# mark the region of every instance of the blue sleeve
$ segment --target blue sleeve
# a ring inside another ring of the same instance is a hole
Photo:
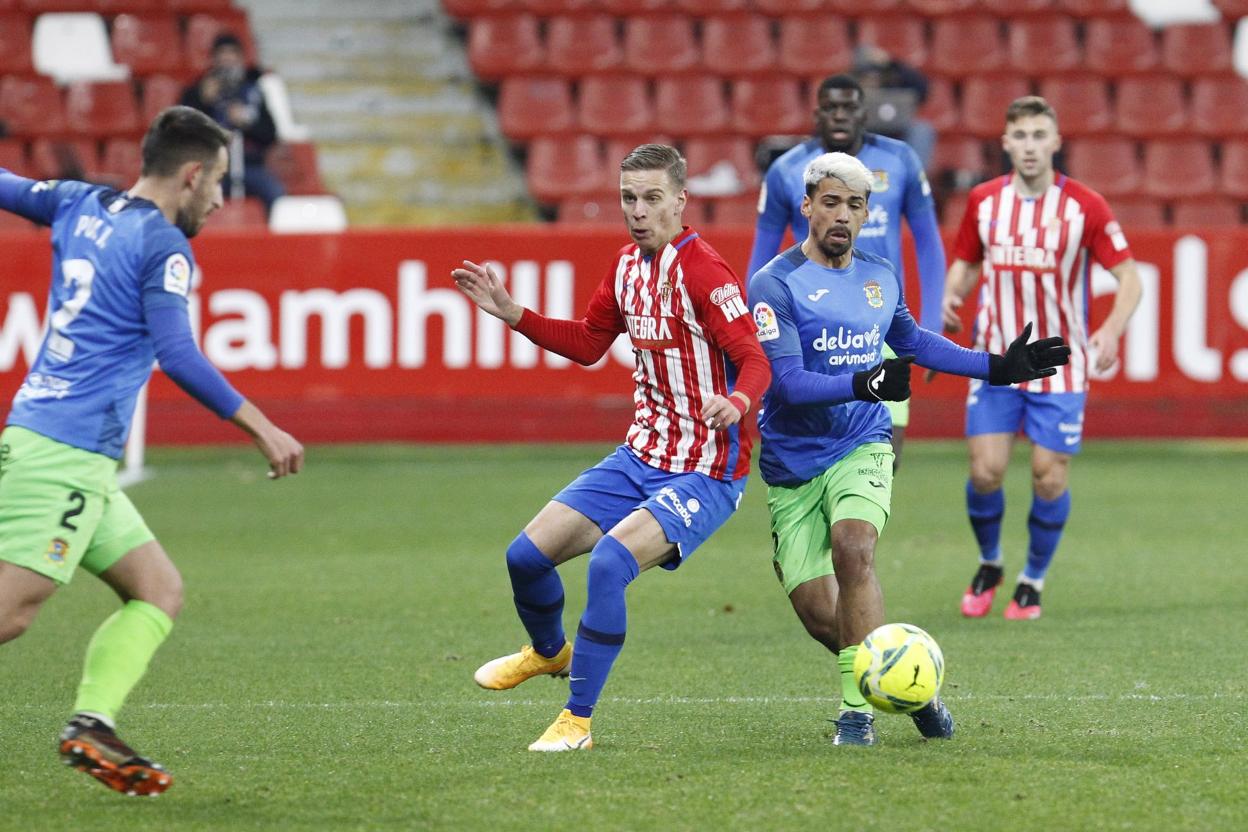
[[[918,326],[903,300],[899,302],[891,325],[885,339],[899,356],[914,355],[917,365],[947,373],[987,380],[989,368],[989,353],[967,349],[934,332]]]
[[[156,357],[162,370],[181,388],[224,420],[234,415],[245,400],[200,352],[194,341],[185,307],[167,304],[149,307],[145,304],[145,319],[154,344]]]
[[[51,225],[61,203],[77,196],[93,186],[85,182],[52,180],[48,181],[33,180],[14,174],[0,167],[0,209],[17,214],[31,221],[44,225]]]
[[[791,209],[785,172],[777,159],[769,168],[765,176],[761,198],[761,208],[756,224],[754,245],[751,254],[747,275],[752,276],[777,254],[786,229],[791,223]]]
[[[782,356],[772,360],[772,384],[770,390],[780,404],[794,406],[829,406],[853,400],[853,373],[827,375],[805,370],[800,356]]]
[[[784,229],[778,230],[765,226],[761,217],[756,226],[753,247],[751,251],[747,274],[752,276],[772,259],[778,250],[783,238]]]
[[[941,312],[946,272],[946,257],[940,233],[930,186],[916,154],[908,149],[906,160],[909,175],[904,207],[904,214],[914,237],[918,266],[922,327],[938,332],[942,327]]]

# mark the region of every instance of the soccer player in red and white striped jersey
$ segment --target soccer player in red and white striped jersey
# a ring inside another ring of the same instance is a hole
[[[992,388],[972,380],[966,412],[971,474],[966,488],[968,513],[980,550],[980,567],[962,600],[962,613],[970,618],[987,615],[1004,571],[999,537],[1004,507],[1002,485],[1014,436],[1021,426],[1032,443],[1033,499],[1028,521],[1030,535],[1027,561],[1004,617],[1021,621],[1040,617],[1040,591],[1071,507],[1067,485],[1070,461],[1081,445],[1085,402],[1091,372],[1107,370],[1117,359],[1120,339],[1141,295],[1141,285],[1127,240],[1102,195],[1053,169],[1053,157],[1061,145],[1056,113],[1043,98],[1028,95],[1013,102],[1007,110],[1003,147],[1013,166],[1012,172],[973,189],[954,247],[954,259],[948,271],[943,309],[944,325],[948,331],[960,330],[959,307],[983,274],[975,326],[975,347],[998,353],[1031,322],[1034,337],[1062,336],[1071,348],[1070,362],[1053,376],[1010,387]],[[1088,336],[1091,262],[1096,261],[1120,282],[1110,315]]]
[[[632,242],[617,252],[584,317],[575,321],[550,319],[515,303],[492,270],[468,261],[452,274],[459,288],[477,305],[543,347],[587,366],[602,358],[620,333],[629,333],[635,351],[635,415],[624,444],[556,495],[506,549],[517,612],[532,641],[519,652],[484,664],[474,676],[487,689],[509,689],[536,675],[570,675],[571,694],[561,715],[529,749],[543,752],[591,748],[590,717],[626,634],[625,588],[640,572],[657,565],[673,570],[735,512],[746,483],[751,442],[743,422],[770,384],[770,369],[745,302],[743,282],[697,232],[682,225],[687,166],[677,150],[666,145],[641,145],[621,162],[621,203]],[[562,625],[563,587],[554,567],[589,551],[587,604],[573,645],[567,642]]]

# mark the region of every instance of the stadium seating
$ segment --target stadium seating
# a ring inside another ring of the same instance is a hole
[[[931,18],[935,18],[972,10],[978,5],[977,0],[907,0],[907,6],[923,16]]]
[[[946,135],[935,146],[931,164],[929,168],[936,183],[941,185],[945,179],[956,189],[966,189],[978,182],[986,169],[983,143],[978,137],[970,136]]]
[[[258,230],[267,228],[264,204],[257,198],[251,197],[242,199],[228,199],[221,208],[213,212],[209,217],[201,233],[209,234],[221,230],[252,228]]]
[[[1004,115],[1009,104],[1019,97],[1030,94],[1030,82],[1021,76],[975,76],[963,80],[960,128],[974,135],[987,139],[1001,136],[1005,132]]]
[[[1219,186],[1222,193],[1243,200],[1248,200],[1248,143],[1242,142],[1234,142],[1223,146],[1222,151]]]
[[[758,193],[754,192],[740,196],[714,200],[710,203],[709,220],[713,224],[721,226],[754,226],[758,216]]]
[[[1083,62],[1074,20],[1064,16],[1047,16],[1033,19],[1013,19],[1008,27],[1007,50],[1009,67],[1014,71],[1026,74],[1035,74],[1038,67],[1042,67],[1045,75],[1071,71],[1079,68]]]
[[[1182,81],[1176,77],[1163,75],[1135,76],[1121,79],[1117,85],[1116,116],[1117,128],[1128,135],[1146,137],[1175,135],[1187,131],[1189,126],[1186,100]]]
[[[27,163],[25,144],[20,141],[8,139],[0,139],[0,168],[21,174],[27,170]]]
[[[771,21],[757,15],[708,18],[702,26],[702,60],[704,68],[721,75],[746,76],[774,71],[776,64],[776,48],[771,36]]]
[[[318,172],[317,155],[315,145],[306,141],[278,142],[272,146],[266,156],[266,167],[280,179],[288,195],[313,195],[324,194],[326,190]]]
[[[691,139],[684,145],[684,154],[687,164],[687,173],[690,178],[705,175],[714,168],[725,163],[729,164],[735,172],[737,178],[746,189],[756,192],[760,182],[760,174],[754,158],[753,145],[748,139],[736,136],[719,136]]]
[[[1161,32],[1161,64],[1165,71],[1188,77],[1227,72],[1231,71],[1231,36],[1229,28],[1223,23],[1207,24],[1178,24],[1165,27]]]
[[[128,138],[113,138],[105,142],[99,168],[99,175],[102,180],[111,182],[115,187],[126,188],[133,184],[139,177],[141,168],[141,155],[138,143]]]
[[[1172,225],[1184,227],[1235,227],[1244,223],[1240,205],[1237,201],[1223,197],[1206,196],[1201,198],[1176,200],[1172,206]]]
[[[613,191],[618,189],[619,164],[633,150],[640,145],[649,143],[674,145],[675,141],[669,136],[653,133],[614,136],[606,138],[604,155],[606,168],[610,179],[606,189]]]
[[[522,76],[512,76],[503,80],[500,86],[498,105],[500,127],[509,138],[522,141],[544,134],[555,134],[569,132],[574,125],[574,112],[570,86],[565,80],[558,78]]]
[[[88,139],[58,139],[40,138],[31,143],[30,164],[31,175],[36,179],[80,178],[95,179],[99,172],[99,162],[98,149],[94,140]]]
[[[646,133],[654,129],[654,116],[645,79],[634,75],[613,75],[588,76],[581,82],[577,102],[577,120],[581,129],[599,135]]]
[[[1194,133],[1215,137],[1248,136],[1248,79],[1230,75],[1197,79],[1192,88],[1191,126]]]
[[[562,16],[551,19],[548,23],[546,38],[546,66],[552,71],[570,77],[578,77],[589,73],[613,71],[623,63],[623,53],[616,31],[615,19],[604,15],[586,16]]]
[[[1065,137],[1075,138],[1080,136],[1103,134],[1110,131],[1114,124],[1114,113],[1109,94],[1109,85],[1102,77],[1094,75],[1075,75],[1045,78],[1040,85],[1039,94],[1051,104],[1058,115],[1060,132]]]
[[[467,54],[470,66],[479,77],[488,80],[498,80],[514,74],[537,70],[543,66],[545,59],[537,18],[527,14],[487,17],[474,20],[469,31]]]
[[[731,85],[732,111],[732,126],[737,132],[758,138],[766,135],[779,134],[805,134],[810,131],[812,122],[812,108],[804,96],[799,82],[785,77],[768,77],[764,78],[738,78]]]
[[[247,64],[259,65],[258,55],[245,13],[227,8],[209,12],[199,12],[191,15],[186,19],[185,46],[185,58],[189,71],[197,76],[207,69],[211,61],[211,44],[219,34],[229,33],[238,37],[242,44]]]
[[[961,117],[959,107],[955,97],[952,83],[946,79],[936,77],[929,81],[927,98],[919,110],[918,115],[930,123],[935,130],[941,133],[961,129]]]
[[[134,75],[147,75],[157,73],[169,73],[176,74],[185,72],[180,44],[181,36],[177,20],[173,15],[152,15],[120,14],[112,22],[111,42],[114,60],[129,67]]]
[[[858,43],[878,46],[892,55],[903,56],[907,63],[921,69],[926,68],[929,61],[929,51],[925,31],[925,22],[922,18],[914,16],[891,15],[880,17],[864,17],[857,22],[857,39]]]
[[[132,85],[127,81],[110,81],[98,83],[78,82],[69,85],[66,90],[65,109],[69,127],[73,132],[92,136],[101,139],[108,136],[130,136],[135,139],[142,133],[143,127],[139,120],[139,110]]]
[[[1132,229],[1154,229],[1166,225],[1165,204],[1161,200],[1146,196],[1119,196],[1109,199],[1110,206],[1115,218],[1126,231],[1129,240]]]
[[[556,203],[565,198],[603,192],[611,184],[605,181],[606,167],[598,140],[590,135],[580,135],[538,138],[529,145],[526,176],[530,192],[539,202]]]
[[[179,102],[184,88],[182,82],[177,78],[165,75],[155,75],[145,78],[142,85],[140,118],[141,123],[145,125],[150,123],[160,111]]]
[[[0,77],[7,73],[28,74],[33,72],[31,49],[32,32],[30,20],[25,14],[6,12],[0,12]]]
[[[114,80],[128,77],[129,70],[113,61],[105,20],[96,13],[47,13],[36,18],[33,30],[31,46],[32,62],[37,73],[49,76],[61,84],[77,81]]]
[[[946,226],[955,228],[962,222],[969,200],[969,193],[961,191],[948,193],[939,204],[939,214],[941,223]]]
[[[1152,72],[1160,66],[1160,55],[1153,30],[1141,21],[1132,17],[1119,18],[1094,18],[1086,24],[1084,36],[1085,68],[1094,73],[1109,77]]]
[[[62,96],[52,80],[45,76],[26,77],[9,75],[0,79],[0,109],[10,136],[29,137],[45,135],[62,136],[67,132]]]
[[[558,207],[557,218],[560,223],[569,224],[607,225],[618,227],[623,225],[623,219],[619,191],[614,191],[586,197],[575,197],[563,200]]]
[[[448,15],[461,19],[467,19],[514,10],[513,0],[441,0],[441,5]]]
[[[808,18],[797,16],[786,16],[779,21],[778,68],[793,75],[813,77],[830,75],[847,71],[852,64],[852,46],[845,21],[826,16]]]
[[[1059,10],[1078,18],[1086,18],[1099,17],[1103,18],[1118,17],[1128,17],[1131,13],[1128,0],[1056,0],[1056,5]]]
[[[1067,172],[1073,177],[1085,183],[1107,197],[1135,194],[1141,190],[1141,170],[1136,155],[1135,143],[1124,137],[1090,137],[1068,143],[1065,150]]]
[[[676,136],[709,135],[723,132],[729,125],[729,111],[721,78],[709,75],[694,75],[658,79],[655,88],[655,102],[656,126],[659,131]]]
[[[1010,19],[1034,15],[1045,16],[1059,10],[1057,0],[982,0],[980,5],[984,10],[1003,18]]]
[[[1006,63],[1006,55],[1000,32],[1000,22],[997,18],[981,15],[958,15],[934,20],[932,26],[932,37],[927,67],[932,71],[946,76],[963,77],[995,72],[1003,68]]]
[[[1203,196],[1214,193],[1217,188],[1217,177],[1209,146],[1204,139],[1187,138],[1185,139],[1153,140],[1144,144],[1144,178],[1142,190],[1147,194],[1166,199]]]
[[[624,26],[624,66],[630,71],[652,76],[697,70],[700,63],[700,55],[695,38],[693,20],[686,17],[666,15],[633,17],[626,20]]]

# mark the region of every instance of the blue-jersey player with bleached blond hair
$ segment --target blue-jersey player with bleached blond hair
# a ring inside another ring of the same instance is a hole
[[[890,513],[893,455],[889,414],[883,403],[908,398],[911,361],[941,371],[1006,384],[1050,375],[1067,360],[1069,349],[1059,337],[1028,344],[1027,330],[1001,355],[970,351],[916,324],[905,302],[902,282],[894,264],[854,247],[868,215],[873,179],[870,169],[845,152],[817,156],[805,167],[802,213],[810,225],[806,239],[771,260],[750,279],[748,295],[763,348],[772,365],[772,382],[758,415],[762,443],[760,470],[767,485],[775,569],[794,609],[810,635],[837,654],[842,680],[842,703],[835,740],[836,745],[874,745],[873,713],[854,683],[852,669],[857,646],[868,633],[885,622],[882,594],[873,569],[874,549]],[[950,737],[953,719],[938,697],[912,716],[924,737]],[[885,340],[903,357],[883,358]]]

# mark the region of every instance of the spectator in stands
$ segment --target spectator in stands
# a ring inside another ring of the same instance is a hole
[[[893,57],[881,47],[863,43],[855,49],[852,74],[863,88],[869,102],[878,91],[911,91],[914,97],[913,106],[915,111],[925,101],[928,91],[928,81],[919,70]],[[900,114],[896,129],[890,129],[887,122],[872,120],[868,127],[870,131],[903,140],[914,149],[925,169],[929,166],[937,135],[931,124],[912,112]]]
[[[243,186],[245,195],[259,197],[268,209],[285,191],[279,179],[265,167],[265,152],[277,141],[275,124],[265,104],[259,84],[260,71],[246,63],[242,42],[233,33],[222,33],[213,41],[210,68],[199,80],[184,91],[181,103],[208,114],[224,127],[241,135],[243,147]]]

